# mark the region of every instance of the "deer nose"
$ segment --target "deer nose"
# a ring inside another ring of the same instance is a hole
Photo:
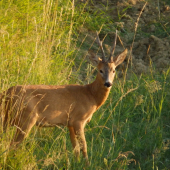
[[[113,84],[109,82],[105,82],[104,86],[107,87],[111,87],[112,85]]]

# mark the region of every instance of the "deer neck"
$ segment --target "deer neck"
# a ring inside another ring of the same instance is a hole
[[[98,73],[96,78],[94,82],[88,85],[91,93],[96,101],[97,105],[97,109],[105,102],[109,94],[111,88],[106,88],[104,85],[103,81],[102,81],[100,76],[99,73]]]

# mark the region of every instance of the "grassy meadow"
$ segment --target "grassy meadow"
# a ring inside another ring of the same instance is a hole
[[[116,77],[115,81],[108,99],[104,105],[94,114],[90,123],[86,125],[85,131],[88,148],[88,153],[90,166],[86,167],[82,156],[79,162],[75,160],[68,131],[66,127],[40,128],[34,127],[29,135],[19,147],[17,150],[9,149],[10,142],[15,131],[14,127],[8,128],[7,132],[3,134],[1,122],[0,127],[0,170],[4,170],[8,169],[13,170],[78,170],[82,169],[99,170],[128,170],[166,170],[170,169],[170,68],[161,73],[157,72],[156,68],[152,66],[148,75],[137,75],[130,70],[129,77],[120,78]],[[22,84],[44,84],[51,85],[72,84],[76,83],[81,84],[85,84],[93,80],[96,72],[93,67],[88,61],[85,54],[81,55],[81,50],[87,51],[93,42],[89,44],[85,42],[86,37],[82,36],[79,30],[84,27],[88,30],[95,31],[101,29],[104,33],[117,29],[112,26],[114,21],[111,21],[110,18],[104,17],[102,11],[97,14],[88,13],[85,9],[87,4],[74,5],[74,1],[62,0],[1,0],[0,5],[0,93],[12,86]]]

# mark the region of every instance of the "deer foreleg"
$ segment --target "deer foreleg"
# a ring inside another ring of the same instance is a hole
[[[80,148],[83,154],[83,156],[86,160],[87,165],[88,163],[88,158],[87,151],[87,147],[84,131],[84,125],[83,127],[81,123],[80,123],[74,126],[74,130],[76,134],[76,136],[80,146]]]
[[[73,127],[68,127],[69,129],[71,142],[73,147],[74,151],[75,154],[77,159],[79,158],[80,154],[80,147],[76,137],[75,132]]]

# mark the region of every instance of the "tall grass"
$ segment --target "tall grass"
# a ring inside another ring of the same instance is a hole
[[[46,1],[20,1],[22,0],[12,1],[12,0],[7,3],[6,1],[1,1],[1,39],[0,43],[1,47],[1,77],[3,84],[9,84],[9,86],[17,84],[29,83],[32,84],[41,84],[45,83],[52,84],[56,84],[62,80],[61,75],[61,70],[63,75],[68,74],[69,68],[72,63],[67,63],[71,52],[75,50],[70,45],[72,30],[72,7],[69,1],[62,2],[62,7],[59,1],[48,0]]]
[[[85,167],[83,158],[78,162],[75,160],[67,128],[63,127],[47,128],[33,128],[30,134],[17,150],[9,149],[10,141],[16,128],[11,128],[5,133],[0,133],[0,169],[13,169],[17,170],[30,169],[95,169],[106,169],[110,170],[119,169],[162,169],[166,170],[170,168],[170,132],[169,134],[170,126],[170,105],[169,107],[170,95],[169,91],[170,85],[170,71],[169,69],[161,74],[157,73],[154,69],[150,74],[139,77],[132,73],[130,79],[125,81],[117,79],[114,84],[107,102],[95,113],[91,121],[86,127],[86,135],[90,165],[89,167]],[[75,8],[74,1],[48,0],[30,1],[32,0],[11,0],[5,1],[0,1],[0,19],[1,23],[0,28],[0,62],[1,92],[14,85],[21,84],[67,84],[76,82],[80,72],[85,75],[90,72],[92,67],[88,64],[82,68],[82,62],[80,57],[76,58],[78,54],[77,50],[81,47],[87,49],[87,45],[83,46],[79,41],[78,29],[84,26],[90,29],[99,29],[104,22],[108,22],[108,18],[105,19],[95,14],[90,14],[83,11],[85,6]],[[104,30],[111,29],[104,25]],[[74,71],[78,69],[79,72]]]

